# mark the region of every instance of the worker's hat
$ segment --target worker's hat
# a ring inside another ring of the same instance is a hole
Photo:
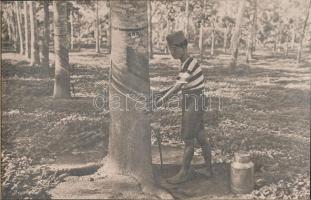
[[[178,45],[182,43],[186,40],[186,36],[185,38],[183,31],[177,31],[179,32],[174,32],[167,35],[166,39],[169,46],[170,46]]]

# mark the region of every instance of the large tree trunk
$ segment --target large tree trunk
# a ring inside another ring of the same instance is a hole
[[[252,58],[256,36],[257,29],[256,31],[257,23],[257,0],[254,0],[254,10],[252,22],[250,29],[248,45],[247,46],[246,59],[246,63],[250,63],[249,62]]]
[[[16,14],[17,22],[18,29],[19,41],[19,52],[22,56],[24,53],[24,46],[23,35],[21,23],[21,17],[19,3],[18,1],[15,1]]]
[[[235,68],[237,63],[238,54],[238,50],[240,41],[240,36],[241,28],[243,20],[243,16],[245,11],[246,5],[246,0],[242,0],[240,3],[240,6],[239,11],[237,16],[236,21],[235,29],[233,35],[231,39],[231,49],[232,53],[231,57],[230,66],[231,68]]]
[[[188,39],[189,35],[188,37],[189,32],[188,34],[189,30],[189,19],[190,15],[189,10],[189,0],[186,0],[186,4],[185,8],[186,14],[186,19],[185,32],[184,30],[185,34],[185,36],[188,40],[189,38]]]
[[[148,46],[149,58],[153,58],[153,45],[152,36],[153,38],[152,29],[152,13],[151,0],[148,0]]]
[[[40,64],[39,52],[38,37],[38,33],[36,15],[36,2],[32,1],[29,2],[30,16],[30,22],[31,40],[31,65],[36,65]]]
[[[48,72],[49,66],[49,48],[50,34],[49,25],[50,27],[49,20],[49,2],[50,1],[46,0],[44,2],[44,26],[42,48],[42,57],[43,55],[42,61],[43,67],[47,69]]]
[[[136,180],[141,183],[143,191],[156,192],[159,196],[159,191],[153,191],[156,190],[152,167],[151,150],[151,137],[150,122],[146,112],[143,108],[150,94],[150,86],[148,56],[148,40],[147,27],[148,23],[147,10],[147,1],[128,1],[116,0],[111,2],[112,30],[111,69],[110,72],[109,103],[111,122],[110,127],[108,155],[104,163],[103,172],[111,176],[115,176],[119,175],[135,177]]]
[[[23,1],[24,7],[24,25],[25,31],[24,29],[25,39],[25,56],[26,58],[30,58],[30,52],[29,48],[30,46],[30,42],[29,25],[29,17],[28,13],[29,7],[26,1]]]
[[[55,74],[54,89],[53,98],[70,98],[70,83],[69,60],[68,50],[69,46],[68,42],[67,9],[67,1],[53,1],[54,29],[54,40],[55,62]]]
[[[297,63],[300,63],[303,49],[303,42],[305,34],[305,32],[307,25],[309,17],[310,10],[311,4],[311,0],[309,0],[309,5],[307,10],[306,17],[304,23],[303,29],[301,33],[300,38],[298,50],[297,57]]]
[[[96,47],[96,53],[100,53],[100,36],[99,23],[98,6],[98,1],[96,1],[96,16],[95,27],[95,31],[94,29],[95,33]]]

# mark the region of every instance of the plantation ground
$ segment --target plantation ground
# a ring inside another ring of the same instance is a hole
[[[279,54],[273,56],[270,51],[258,51],[250,65],[240,65],[233,71],[228,68],[230,56],[224,54],[204,58],[202,65],[204,70],[206,91],[211,98],[211,111],[206,113],[206,132],[213,147],[213,162],[215,166],[226,166],[232,159],[234,152],[241,150],[249,151],[255,164],[256,187],[251,195],[236,196],[224,191],[211,194],[203,187],[210,184],[196,177],[189,183],[182,184],[183,191],[173,186],[168,186],[174,197],[202,199],[207,197],[220,198],[283,198],[309,198],[310,192],[310,68],[311,53],[305,51],[305,61],[297,67],[293,54],[286,58]],[[73,67],[71,79],[75,94],[71,100],[55,100],[51,99],[53,88],[53,70],[51,66],[49,76],[42,66],[33,67],[20,55],[13,53],[2,53],[2,102],[3,106],[2,117],[2,190],[5,198],[49,198],[49,191],[63,181],[76,178],[72,175],[88,175],[96,171],[96,164],[107,154],[109,115],[94,106],[94,97],[103,94],[103,90],[108,87],[109,55],[104,53],[99,55],[87,50],[82,51],[70,53],[70,62]],[[160,123],[163,140],[164,164],[179,165],[182,151],[182,143],[179,138],[180,118],[182,112],[178,111],[162,111],[151,116],[151,121]],[[179,62],[172,59],[167,55],[155,55],[154,59],[150,60],[150,72],[152,89],[157,90],[173,83],[178,70]],[[153,162],[159,164],[159,159],[155,137],[153,135]],[[87,163],[94,166],[85,171],[71,170]],[[171,176],[177,169],[170,170],[164,167],[163,176]],[[194,163],[201,163],[199,148],[195,153]],[[117,195],[113,193],[106,197],[126,198],[120,191]],[[194,190],[199,183],[204,185]]]

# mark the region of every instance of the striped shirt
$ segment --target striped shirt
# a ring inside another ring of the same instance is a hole
[[[178,74],[177,81],[179,83],[183,83],[182,90],[185,91],[192,91],[204,89],[204,76],[201,68],[199,64],[196,59],[190,57],[182,64],[180,73]]]

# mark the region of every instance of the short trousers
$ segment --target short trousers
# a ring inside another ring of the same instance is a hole
[[[182,117],[181,134],[181,138],[184,140],[188,140],[192,139],[197,138],[198,135],[200,131],[204,130],[204,103],[203,96],[204,98],[203,90],[198,90],[196,91],[183,91],[182,94]]]

